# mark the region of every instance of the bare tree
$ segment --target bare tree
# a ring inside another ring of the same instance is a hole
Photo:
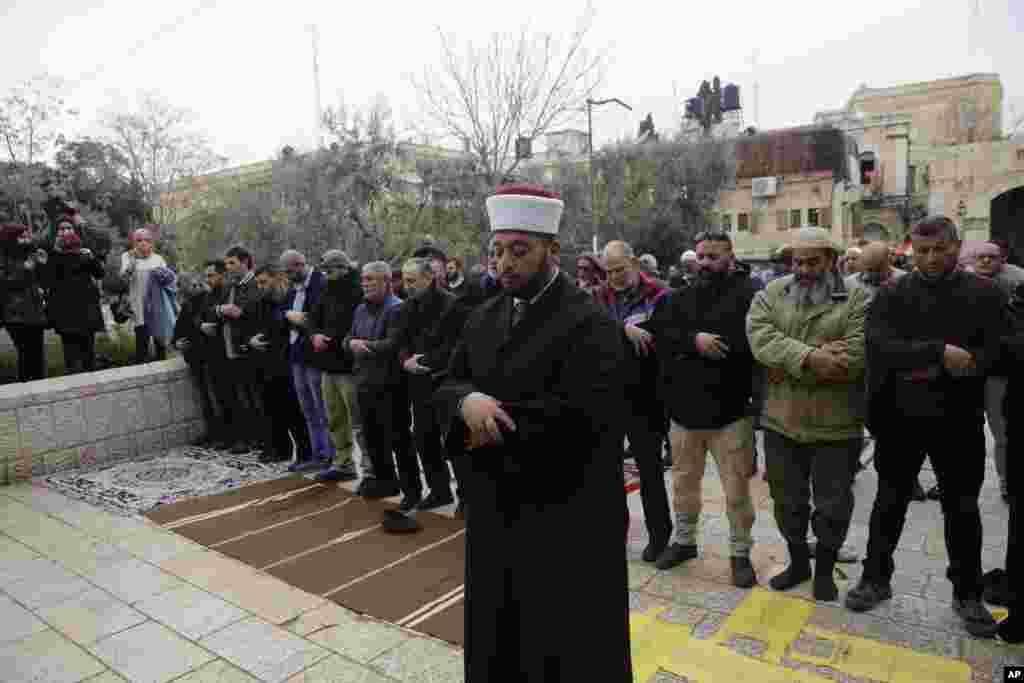
[[[55,145],[63,141],[59,131],[60,126],[69,118],[78,114],[75,110],[67,107],[60,93],[63,83],[56,77],[42,75],[19,83],[0,102],[0,142],[11,163],[19,163],[29,166],[39,161],[44,161]]]
[[[131,113],[110,113],[102,121],[111,133],[111,142],[127,159],[132,180],[141,186],[155,214],[156,222],[161,224],[173,222],[173,209],[161,209],[160,197],[164,193],[173,191],[178,181],[202,174],[225,164],[227,159],[215,153],[205,135],[192,129],[193,114],[186,109],[175,107],[153,93],[143,93],[139,98],[138,111]]]
[[[485,45],[467,43],[461,52],[452,37],[438,28],[441,62],[440,68],[426,67],[421,77],[412,77],[412,83],[420,97],[424,112],[446,137],[462,141],[477,159],[483,173],[492,185],[502,182],[519,164],[514,146],[518,137],[535,138],[579,117],[587,99],[592,96],[604,77],[605,59],[603,54],[592,54],[586,46],[594,15],[592,8],[588,6],[574,31],[564,38],[548,32],[535,33],[524,27],[515,32],[493,34]]]

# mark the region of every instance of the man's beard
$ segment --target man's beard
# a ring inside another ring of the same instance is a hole
[[[729,270],[719,271],[708,269],[700,269],[697,274],[697,279],[698,283],[705,285],[713,284],[724,281],[729,274]]]
[[[795,299],[798,306],[822,305],[831,299],[831,295],[833,291],[833,286],[831,278],[827,274],[813,280],[800,280],[796,281],[796,287],[791,288],[791,294]]]

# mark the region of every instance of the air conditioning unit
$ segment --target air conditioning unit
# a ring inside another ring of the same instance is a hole
[[[778,177],[766,177],[754,178],[752,181],[752,196],[756,198],[761,197],[772,197],[778,195],[779,187]]]

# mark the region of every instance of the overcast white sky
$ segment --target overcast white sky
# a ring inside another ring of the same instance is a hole
[[[521,0],[517,3],[469,2],[315,2],[311,0],[266,3],[238,0],[184,0],[167,4],[130,0],[1,0],[5,58],[0,64],[0,94],[19,80],[46,71],[71,82],[70,103],[81,110],[79,131],[96,133],[93,123],[104,108],[131,109],[137,91],[155,89],[174,104],[190,108],[219,151],[237,164],[267,159],[284,144],[309,145],[314,119],[310,22],[319,25],[322,96],[325,106],[342,96],[350,105],[366,105],[378,92],[387,95],[399,118],[416,118],[416,100],[405,76],[438,59],[435,25],[468,41],[527,23],[540,30],[569,31],[585,7],[581,0]],[[1019,0],[865,0],[843,3],[802,0],[648,3],[594,0],[596,15],[590,45],[608,50],[608,78],[598,97],[618,97],[633,105],[634,113],[610,107],[595,111],[595,144],[635,133],[640,119],[650,112],[658,129],[675,127],[682,98],[693,96],[701,80],[717,76],[741,86],[746,123],[771,128],[809,123],[817,110],[841,107],[861,82],[876,87],[985,71],[1000,73],[1009,104],[1024,114],[1024,3]],[[754,116],[750,55],[758,49],[759,121]],[[969,32],[973,22],[975,51],[970,48]],[[154,35],[183,17],[176,28]],[[970,21],[975,5],[981,21]]]

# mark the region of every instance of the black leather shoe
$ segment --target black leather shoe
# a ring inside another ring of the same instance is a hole
[[[869,611],[881,603],[892,598],[892,591],[890,586],[862,579],[854,588],[849,590],[845,598],[845,605],[847,609],[856,612],[864,612]]]
[[[403,496],[398,507],[398,510],[403,513],[408,513],[417,508],[421,502],[421,494],[417,494],[413,496],[409,495]]]
[[[357,475],[353,466],[351,464],[341,467],[332,467],[315,475],[315,481],[324,483],[331,482],[351,481],[356,479]]]
[[[367,479],[360,485],[359,494],[363,497],[369,499],[379,499],[393,497],[399,495],[401,492],[399,485],[396,481],[387,481],[375,479]]]
[[[643,561],[651,563],[656,561],[664,551],[669,542],[666,541],[650,541],[644,550],[641,557]]]
[[[936,485],[929,490],[926,495],[929,500],[939,501],[941,498],[941,494],[939,485]]]
[[[446,496],[443,492],[432,490],[428,496],[418,503],[417,509],[423,511],[431,510],[448,505],[454,502],[454,498],[450,493]]]
[[[697,558],[698,554],[697,545],[684,545],[677,543],[672,543],[656,558],[655,567],[660,570],[666,570],[671,569],[686,561]]]
[[[756,574],[750,561],[749,557],[738,556],[730,558],[732,578],[734,586],[741,588],[751,588],[757,584]]]

